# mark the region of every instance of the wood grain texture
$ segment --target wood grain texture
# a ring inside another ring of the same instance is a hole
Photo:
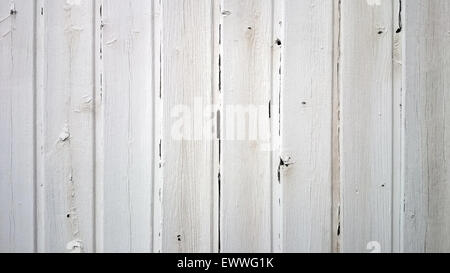
[[[224,131],[221,193],[222,199],[220,237],[222,252],[268,252],[272,250],[272,228],[271,224],[272,190],[271,154],[266,147],[269,143],[269,139],[264,140],[264,135],[270,133],[270,128],[261,127],[259,138],[253,139],[245,128],[239,131],[238,127],[239,121],[246,120],[250,125],[250,116],[253,114],[237,116],[229,113],[226,108],[239,106],[257,109],[262,106],[265,111],[257,115],[261,124],[269,123],[268,105],[271,99],[272,55],[272,47],[275,43],[272,39],[272,1],[251,0],[247,1],[225,0],[222,4],[223,21],[222,30],[223,55],[222,78],[224,114]],[[239,132],[244,137],[239,140]]]
[[[281,105],[281,160],[280,167],[282,191],[283,221],[283,252],[331,252],[331,179],[332,87],[333,65],[333,2],[328,0],[322,1],[285,1],[283,26],[285,30],[285,37],[282,42],[283,52]]]
[[[392,67],[392,30],[393,6],[391,1],[341,1],[341,38],[340,87],[342,108],[341,123],[341,200],[342,225],[341,252],[366,252],[369,242],[379,242],[382,252],[390,252],[392,241],[392,113],[393,106]]]
[[[367,252],[379,242],[382,252],[450,252],[450,190],[447,163],[450,142],[448,117],[450,65],[450,4],[448,0],[421,1],[417,0],[302,0],[152,0],[0,0],[0,252]]]
[[[450,2],[443,0],[436,1],[404,1],[406,17],[405,28],[405,45],[404,56],[405,74],[404,78],[405,94],[404,100],[405,114],[404,145],[404,199],[405,204],[404,213],[404,252],[450,252],[450,240],[448,235],[450,231],[450,218],[448,212],[450,205],[450,193],[448,167],[447,159],[449,155],[450,135],[448,134],[450,97],[448,93],[450,86],[450,31],[450,20],[448,16],[450,9]]]
[[[103,34],[102,42],[103,88],[102,100],[104,115],[103,164],[104,174],[103,181],[103,247],[105,252],[152,252],[152,190],[153,170],[152,166],[153,154],[153,98],[157,91],[153,89],[152,6],[151,1],[143,0],[104,0],[102,8]]]
[[[213,205],[213,141],[202,136],[204,132],[209,132],[213,130],[207,118],[203,118],[203,111],[213,102],[212,77],[213,54],[212,49],[213,38],[212,1],[185,0],[184,1],[171,0],[162,2],[161,49],[161,89],[163,116],[161,147],[162,189],[162,252],[209,252],[213,251]],[[185,123],[179,128],[180,121]]]
[[[163,219],[162,215],[163,211],[162,202],[163,182],[162,155],[163,120],[163,115],[162,84],[162,54],[162,27],[163,23],[162,16],[162,1],[154,1],[152,6],[153,12],[153,71],[154,79],[153,83],[154,95],[154,117],[153,121],[154,133],[153,167],[154,172],[153,181],[153,202],[152,206],[153,220],[152,224],[153,232],[153,253],[162,253],[162,245]]]
[[[94,251],[94,118],[93,110],[94,94],[93,29],[94,5],[92,1],[66,1],[53,0],[44,2],[38,9],[42,22],[37,30],[44,46],[40,46],[38,54],[40,74],[38,80],[40,85],[37,96],[38,114],[38,153],[37,158],[39,162],[38,181],[39,208],[38,227],[38,249],[42,252],[61,252],[74,251],[90,252]]]
[[[393,130],[392,134],[393,138],[393,163],[392,211],[392,252],[397,253],[402,252],[403,238],[403,194],[404,190],[403,175],[403,162],[404,124],[404,120],[403,101],[404,97],[403,84],[403,51],[405,27],[405,5],[403,0],[393,0],[393,24],[392,28],[393,38],[393,44],[392,48],[393,52],[393,93]]]
[[[95,86],[94,91],[95,115],[95,131],[94,135],[95,139],[94,156],[95,163],[94,176],[95,181],[94,186],[94,194],[95,202],[94,206],[95,222],[95,252],[103,253],[105,250],[104,236],[105,222],[104,211],[105,213],[104,204],[105,164],[105,140],[105,132],[104,128],[105,122],[105,105],[103,100],[104,92],[104,64],[103,60],[104,50],[104,33],[103,8],[104,0],[94,0],[94,70],[95,68],[94,82]]]
[[[283,21],[285,16],[285,1],[281,1],[276,3],[273,2],[272,13],[273,14],[272,25],[273,29],[272,34],[272,39],[274,43],[272,47],[272,88],[270,106],[271,140],[271,164],[272,194],[271,198],[272,214],[272,252],[279,253],[283,252],[283,210],[283,188],[280,182],[281,174],[279,169],[280,165],[281,135],[281,95],[283,88],[283,75],[282,77],[284,52],[283,47],[285,34],[285,30]]]
[[[34,46],[34,5],[28,1],[24,0],[11,1],[7,0],[0,0],[0,7],[0,140],[0,252],[31,252],[35,251],[34,194]]]
[[[340,67],[341,56],[340,52],[341,40],[341,0],[334,0],[333,3],[333,70],[333,86],[332,101],[333,105],[332,116],[332,152],[331,156],[332,160],[332,210],[331,214],[332,218],[332,228],[331,233],[332,246],[331,250],[334,254],[340,252],[341,226],[341,189],[340,178],[341,164],[340,159],[341,147],[340,143],[341,129],[341,94],[340,85],[341,81],[340,76],[341,65]]]

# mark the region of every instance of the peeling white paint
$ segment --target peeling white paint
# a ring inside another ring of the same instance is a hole
[[[23,2],[5,0],[0,20],[0,94],[0,232],[0,252],[28,251],[80,253],[98,251],[146,252],[213,251],[364,251],[369,240],[368,250],[389,251],[398,236],[404,241],[404,250],[437,251],[450,249],[450,242],[445,235],[450,219],[445,213],[448,206],[446,147],[449,137],[445,134],[448,79],[449,7],[446,0],[421,1],[401,0],[338,1],[286,1],[234,0],[197,2],[130,0],[93,2],[85,0],[44,1],[28,6]],[[274,122],[271,134],[276,151],[260,153],[260,143],[229,142],[177,143],[170,139],[169,109],[178,103],[191,105],[193,96],[208,96],[222,116],[216,127],[226,120],[223,108],[228,104],[269,104],[269,119]],[[330,163],[336,168],[338,191],[331,198]],[[407,180],[402,193],[389,190]],[[405,171],[405,178],[393,178],[396,174]],[[333,237],[337,238],[337,247],[331,248]],[[411,125],[409,131],[402,132],[404,124]],[[330,141],[332,127],[337,140]],[[403,215],[394,214],[401,207]]]
[[[68,125],[67,122],[64,126],[62,131],[60,135],[59,136],[59,140],[60,142],[64,142],[68,140],[70,138],[70,134]]]
[[[77,239],[71,241],[66,244],[66,249],[71,253],[83,253],[83,242],[81,240]]]
[[[116,38],[115,38],[111,40],[106,42],[105,45],[110,45],[118,41],[117,40]]]

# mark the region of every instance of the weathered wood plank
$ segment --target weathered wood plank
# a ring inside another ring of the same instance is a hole
[[[392,132],[393,87],[392,70],[392,28],[393,8],[392,1],[341,1],[341,58],[340,62],[341,122],[341,189],[342,195],[341,252],[365,252],[369,242],[377,242],[369,245],[380,245],[382,252],[390,252],[392,244]]]
[[[404,227],[403,247],[405,252],[450,252],[450,217],[448,211],[450,207],[450,194],[448,164],[450,137],[448,130],[450,118],[448,110],[450,99],[448,92],[450,85],[450,19],[448,15],[450,11],[450,2],[445,0],[425,1],[404,1],[406,14],[404,62],[405,68],[404,87],[405,126],[404,133]]]
[[[404,124],[403,101],[403,48],[404,28],[405,8],[404,1],[400,0],[393,0],[393,25],[392,27],[393,37],[393,110],[393,163],[392,212],[392,252],[397,253],[402,252],[403,230],[402,220],[403,216],[403,193],[404,187],[403,179],[403,132]]]
[[[203,133],[212,131],[211,123],[203,116],[203,112],[213,101],[212,79],[213,63],[213,30],[212,1],[181,0],[162,1],[161,50],[161,88],[163,119],[162,125],[160,166],[162,170],[162,252],[208,252],[213,251],[214,241],[213,196],[214,178],[213,169],[213,139],[204,137]]]
[[[341,226],[341,189],[340,178],[341,165],[340,158],[341,148],[340,144],[341,128],[341,110],[340,69],[341,69],[340,64],[341,58],[340,54],[341,38],[341,0],[333,0],[333,26],[334,30],[333,45],[333,88],[332,101],[333,105],[332,116],[332,194],[332,228],[331,233],[332,247],[331,251],[334,253],[340,252]]]
[[[104,143],[105,132],[104,128],[105,120],[105,104],[103,103],[104,81],[103,43],[104,33],[103,29],[104,25],[103,18],[103,0],[94,0],[94,44],[94,65],[95,72],[94,78],[95,87],[94,91],[95,109],[95,148],[94,146],[95,152],[95,168],[94,177],[95,181],[94,188],[94,194],[95,202],[94,207],[95,219],[95,252],[102,253],[105,251],[104,244],[104,227],[105,219],[104,214],[105,210],[103,205],[104,203],[104,181],[105,165]]]
[[[279,253],[283,253],[283,207],[282,203],[283,199],[283,188],[280,182],[281,174],[279,171],[281,143],[281,95],[283,88],[283,79],[282,75],[283,67],[283,55],[284,57],[283,43],[285,35],[285,30],[283,22],[285,15],[285,1],[281,1],[273,5],[272,34],[272,39],[274,43],[272,47],[272,91],[270,104],[271,142],[271,164],[272,194],[271,198],[272,204],[271,216],[272,228],[272,252]]]
[[[103,31],[102,46],[103,84],[102,98],[104,135],[103,144],[103,189],[97,189],[103,191],[103,250],[107,252],[152,252],[152,189],[153,171],[152,165],[153,155],[153,98],[156,92],[153,88],[153,54],[152,41],[153,37],[152,14],[152,2],[145,0],[104,0],[102,9]]]
[[[0,7],[0,140],[0,252],[33,252],[35,248],[35,232],[34,213],[35,209],[34,198],[34,53],[34,4],[25,0],[0,0]]]
[[[301,1],[285,0],[283,27],[285,36],[281,44],[283,51],[281,106],[281,152],[280,167],[282,191],[283,221],[283,252],[331,252],[331,153],[332,113],[333,42],[333,2],[328,0],[320,1]]]
[[[271,221],[272,195],[272,174],[270,146],[269,103],[271,99],[272,83],[272,47],[275,43],[272,39],[272,1],[251,0],[247,1],[225,0],[222,4],[223,23],[222,32],[223,53],[222,58],[222,83],[224,118],[221,176],[221,225],[220,229],[221,251],[226,252],[268,252],[272,250],[272,225]],[[244,110],[250,110],[247,115]]]
[[[163,218],[162,216],[163,210],[162,203],[163,171],[161,163],[162,163],[162,144],[161,140],[163,135],[163,102],[161,94],[162,86],[162,64],[161,60],[162,56],[162,27],[163,23],[162,18],[162,5],[161,1],[153,1],[153,52],[153,71],[154,79],[153,83],[154,95],[154,137],[153,163],[152,165],[154,170],[153,183],[153,204],[152,208],[153,218],[153,252],[158,253],[162,252],[162,230],[163,226],[162,222]]]
[[[38,147],[38,198],[39,202],[38,233],[38,250],[42,252],[52,252],[79,251],[90,252],[94,251],[94,118],[93,110],[94,98],[94,54],[93,50],[94,28],[94,1],[68,1],[50,0],[42,3],[38,9],[40,22],[38,31],[40,44],[38,52],[39,85],[37,97]]]

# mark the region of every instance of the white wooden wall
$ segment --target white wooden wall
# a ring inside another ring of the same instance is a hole
[[[0,252],[366,252],[379,250],[383,252],[450,252],[450,179],[447,158],[450,154],[450,68],[450,2],[445,0],[11,0],[0,0]],[[226,109],[237,105],[264,106],[259,121],[266,139],[231,140],[226,137],[235,118]],[[191,120],[193,140],[178,140],[173,138],[174,108],[181,105],[192,112],[211,107],[211,121]],[[215,131],[214,138],[200,137],[207,129]]]

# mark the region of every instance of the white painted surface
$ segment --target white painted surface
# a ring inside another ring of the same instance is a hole
[[[393,12],[393,24],[392,28],[393,34],[393,87],[393,122],[392,142],[393,150],[393,159],[392,172],[393,176],[392,197],[392,252],[397,253],[402,252],[403,246],[403,228],[402,224],[404,183],[401,181],[404,174],[403,169],[403,159],[404,130],[404,112],[403,101],[404,97],[403,76],[403,51],[404,39],[403,39],[405,19],[405,5],[404,1],[394,1]]]
[[[271,185],[272,181],[271,172],[271,155],[266,148],[269,144],[269,140],[265,141],[250,138],[250,133],[242,132],[244,137],[239,140],[228,140],[234,138],[239,138],[237,124],[232,121],[236,117],[230,114],[227,107],[237,105],[251,105],[257,108],[261,105],[266,111],[258,118],[269,124],[269,103],[271,99],[271,82],[272,72],[271,68],[273,39],[272,41],[271,1],[254,0],[248,1],[228,0],[222,2],[221,10],[224,17],[222,23],[222,40],[223,45],[222,63],[222,85],[224,112],[224,128],[223,137],[228,138],[223,141],[221,175],[221,233],[221,251],[226,252],[271,252]],[[228,124],[236,125],[233,133],[232,128]],[[269,127],[262,133],[269,134]],[[250,113],[246,118],[250,124]]]
[[[34,5],[28,1],[16,1],[11,5],[9,1],[4,0],[0,2],[0,252],[33,252],[35,248],[34,197],[34,100],[33,50],[34,46],[33,31]],[[11,14],[11,10],[20,12]]]
[[[94,61],[93,42],[94,36],[93,15],[93,5],[91,1],[61,1],[53,0],[43,2],[37,9],[37,20],[44,20],[37,30],[44,46],[37,51],[40,75],[37,79],[40,86],[38,90],[36,105],[38,105],[37,118],[39,129],[37,133],[39,139],[36,159],[39,163],[38,174],[36,181],[38,190],[38,252],[65,252],[68,243],[75,240],[80,242],[81,251],[94,252],[94,159]]]
[[[162,168],[162,231],[162,252],[213,252],[214,222],[212,210],[214,202],[212,198],[213,190],[215,186],[213,170],[213,140],[203,139],[202,134],[207,130],[212,131],[214,122],[208,123],[206,118],[202,119],[202,112],[213,102],[212,79],[213,17],[212,1],[203,1],[190,0],[186,1],[162,1],[161,36],[161,85],[162,107],[161,156],[158,168]],[[179,131],[175,125],[184,110],[189,110],[191,118],[187,117],[184,126]],[[185,132],[183,140],[173,139],[174,132]],[[199,112],[200,118],[194,118]],[[185,139],[189,136],[193,141]]]
[[[450,137],[448,133],[449,119],[448,109],[450,102],[448,92],[450,85],[450,20],[447,15],[450,11],[450,2],[443,0],[426,2],[412,1],[406,1],[405,44],[404,58],[405,74],[405,98],[404,161],[404,204],[403,239],[405,252],[450,252],[450,241],[448,235],[450,231],[450,219],[448,211],[450,204],[450,194],[448,164]]]
[[[283,225],[283,252],[331,252],[331,246],[331,150],[331,145],[333,53],[333,1],[303,1],[287,0],[284,7],[284,39],[281,46],[283,50],[282,57],[281,127],[281,159],[283,163],[280,167],[280,172],[282,189]]]
[[[387,0],[383,1],[275,0],[154,1],[140,0],[37,0],[0,0],[0,252],[360,252],[378,250],[385,252],[442,252],[450,250],[449,188],[446,163],[446,153],[450,140],[446,134],[450,29],[448,1]],[[227,122],[233,119],[226,107],[235,105],[260,107],[260,123],[265,139],[229,140]],[[213,114],[204,119],[193,116],[181,129],[193,126],[189,133],[198,140],[178,140],[172,137],[177,124],[176,107],[182,105],[194,115],[212,103]],[[212,138],[202,140],[200,132],[213,131]]]
[[[118,0],[103,0],[102,11],[102,55],[100,61],[102,65],[102,96],[97,105],[103,107],[103,139],[97,139],[103,142],[103,189],[97,189],[103,192],[103,250],[107,252],[148,252],[152,250],[152,211],[153,171],[151,166],[153,162],[153,102],[155,94],[153,83],[153,47],[152,2],[145,0],[132,0],[128,1]]]
[[[341,163],[341,252],[364,252],[369,242],[373,241],[380,242],[382,252],[390,252],[392,240],[392,151],[393,94],[392,61],[392,30],[393,6],[391,1],[381,1],[381,5],[368,5],[362,1],[342,1],[341,10],[340,87],[341,107]]]

